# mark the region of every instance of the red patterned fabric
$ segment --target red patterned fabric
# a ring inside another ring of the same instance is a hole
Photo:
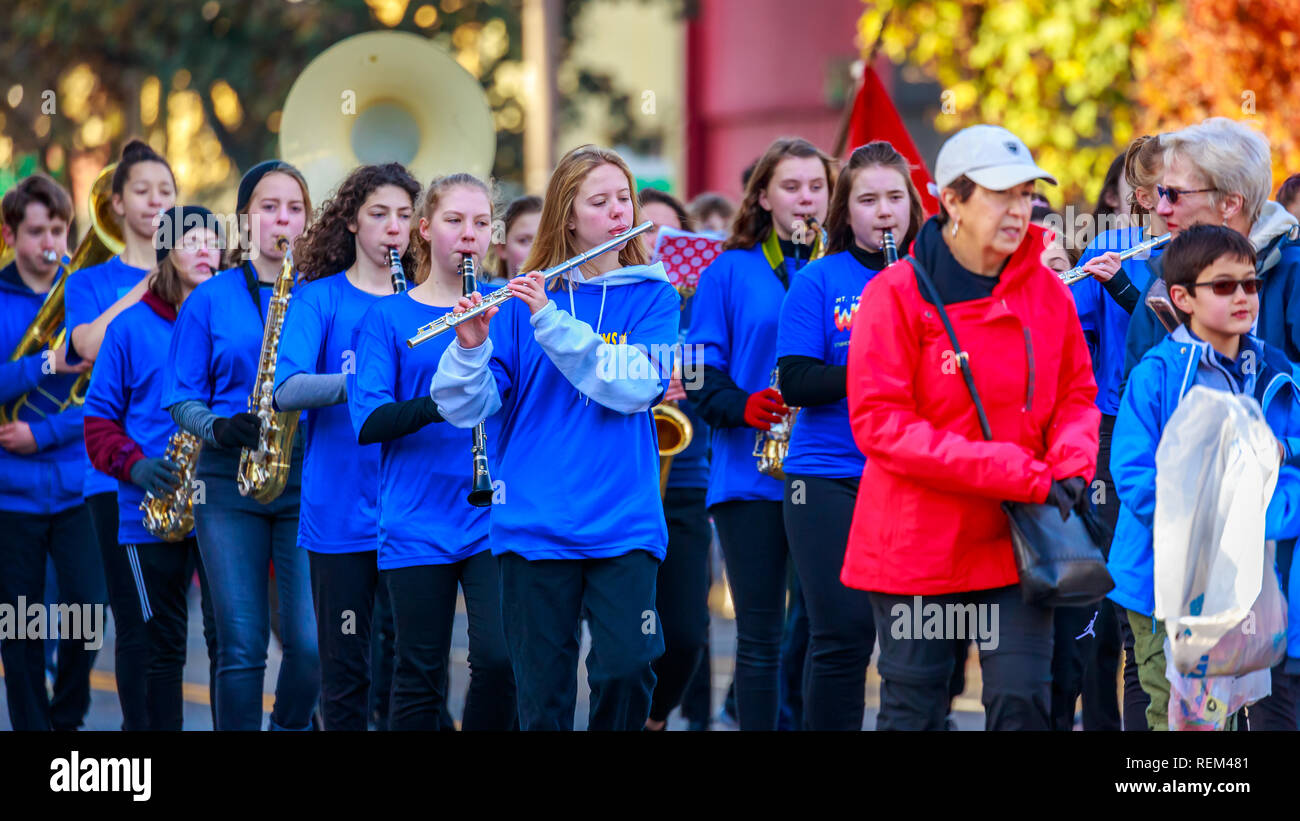
[[[692,294],[697,286],[700,274],[721,252],[723,239],[712,235],[691,233],[664,227],[660,231],[653,257],[654,261],[662,261],[671,284],[685,298]]]

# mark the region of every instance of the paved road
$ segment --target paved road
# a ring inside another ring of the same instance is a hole
[[[189,643],[185,676],[185,729],[190,730],[210,730],[212,726],[208,694],[208,669],[199,613],[198,591],[196,586],[191,592]],[[105,644],[98,654],[92,677],[92,705],[85,724],[86,730],[116,730],[120,728],[121,714],[116,695],[113,673],[113,629],[110,617]],[[715,715],[721,705],[734,668],[735,624],[728,614],[725,591],[720,586],[714,590],[711,632]],[[462,601],[458,607],[453,638],[452,713],[458,720],[462,710],[468,677],[466,620]],[[980,681],[978,664],[973,655],[967,664],[967,689],[956,701],[958,726],[963,730],[983,729],[983,710],[979,700]],[[868,673],[865,729],[875,728],[880,681],[873,664]],[[264,708],[268,717],[280,658],[279,647],[272,638],[265,683]],[[578,695],[575,725],[579,730],[586,727],[589,691],[586,682],[585,665],[580,665]],[[3,691],[0,687],[0,730],[11,729]],[[669,722],[669,729],[686,729],[686,722],[675,712]],[[584,628],[582,656],[584,660],[590,641]],[[731,729],[715,722],[713,730]]]

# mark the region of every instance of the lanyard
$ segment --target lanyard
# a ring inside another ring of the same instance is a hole
[[[247,288],[256,310],[263,325],[265,324],[265,317],[261,303],[260,296],[260,288],[257,276],[250,262],[245,261],[243,265]]]

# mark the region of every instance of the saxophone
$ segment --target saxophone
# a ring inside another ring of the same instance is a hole
[[[249,402],[249,412],[257,414],[261,421],[260,441],[257,450],[242,449],[237,477],[239,492],[263,504],[271,503],[284,489],[290,471],[293,442],[299,419],[299,412],[276,412],[273,408],[272,390],[281,334],[294,277],[294,263],[288,238],[281,237],[277,244],[284,253],[284,262],[275,284],[268,311],[256,380]]]
[[[202,443],[198,438],[184,430],[178,430],[169,438],[165,458],[179,466],[180,483],[177,489],[160,497],[148,492],[138,508],[144,512],[143,525],[149,533],[164,542],[180,542],[194,527],[192,491],[197,460]]]
[[[799,411],[798,407],[790,407],[787,415],[782,421],[775,423],[766,431],[756,431],[755,445],[751,455],[757,458],[757,468],[761,474],[770,476],[780,481],[784,481],[783,463],[788,451],[791,432]],[[819,259],[825,254],[826,238],[816,219],[811,217],[806,220],[807,230],[814,238],[814,249],[808,261]],[[769,388],[779,388],[779,365],[771,371]]]

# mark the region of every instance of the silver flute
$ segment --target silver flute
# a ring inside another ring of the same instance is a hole
[[[419,328],[416,334],[406,341],[409,349],[428,341],[466,321],[479,315],[515,296],[508,288],[502,287],[483,298],[481,302],[462,313],[449,313]],[[607,252],[654,227],[654,222],[646,221],[621,234],[542,272],[544,281],[549,281],[554,277],[567,272],[584,264],[590,260]]]
[[[1120,262],[1125,261],[1147,251],[1155,249],[1168,242],[1172,237],[1172,233],[1167,233],[1143,242],[1119,254]],[[1081,265],[1058,275],[1065,285],[1070,286],[1089,277],[1093,273],[1085,271]]]

